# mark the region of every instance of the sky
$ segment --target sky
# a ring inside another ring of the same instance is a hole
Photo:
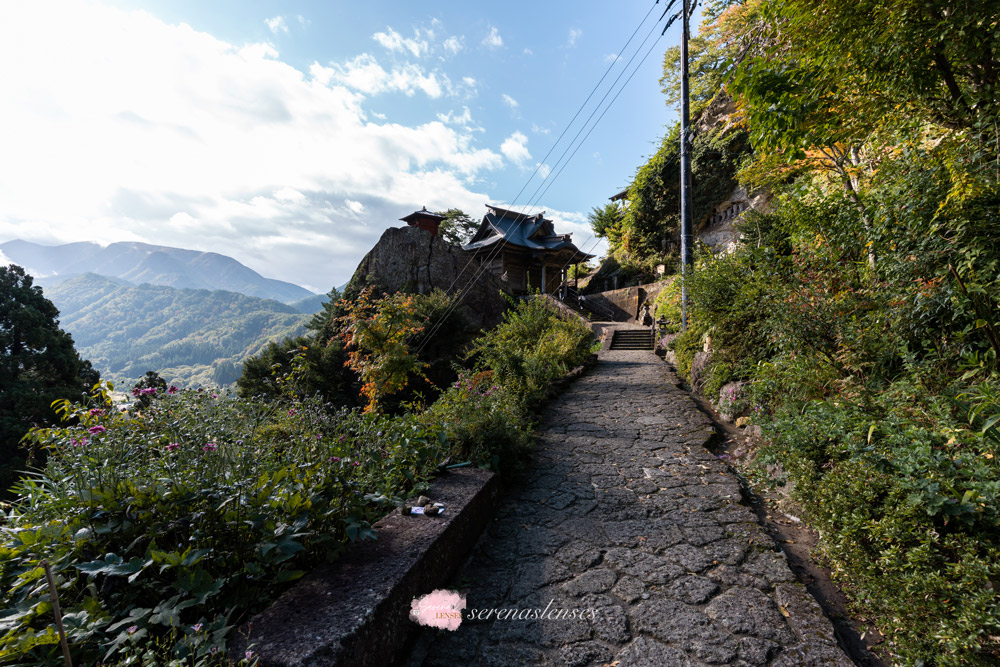
[[[649,1],[564,0],[509,0],[503,3],[315,0],[5,0],[0,11],[0,242],[18,238],[42,243],[138,241],[228,254],[262,274],[324,292],[345,282],[385,229],[413,210],[460,208],[478,221],[488,203],[546,214],[584,250],[601,256],[607,248],[591,236],[586,214],[626,186],[676,117],[660,91],[663,51],[680,39],[677,25],[660,38],[662,6]],[[585,106],[584,101],[606,73],[604,80]]]

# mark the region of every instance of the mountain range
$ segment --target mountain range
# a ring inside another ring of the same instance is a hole
[[[131,242],[102,245],[86,242],[47,246],[16,239],[0,245],[1,256],[25,268],[60,312],[60,326],[72,335],[78,352],[98,369],[104,379],[123,380],[126,386],[154,369],[166,380],[179,386],[226,385],[238,379],[243,359],[258,354],[268,342],[302,334],[312,314],[321,310],[325,297],[293,284],[264,277],[230,257],[218,254]]]
[[[292,283],[266,278],[231,257],[212,252],[204,252],[136,242],[119,242],[104,246],[90,242],[80,242],[54,246],[47,246],[22,240],[14,240],[0,244],[0,252],[12,262],[21,266],[44,288],[76,275],[91,273],[122,279],[134,284],[162,285],[182,289],[226,290],[250,296],[290,303],[316,296],[313,292]]]

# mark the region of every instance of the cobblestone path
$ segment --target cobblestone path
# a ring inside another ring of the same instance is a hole
[[[670,368],[649,351],[604,351],[597,366],[545,409],[532,465],[505,497],[503,505],[450,589],[468,589],[466,617],[457,631],[422,629],[407,667],[452,667],[456,665],[598,665],[667,667],[693,665],[851,666],[835,642],[831,625],[802,585],[796,582],[782,553],[742,503],[737,478],[704,447],[712,433],[709,421],[680,388]],[[485,616],[491,610],[510,610],[500,618],[467,619],[469,612]]]

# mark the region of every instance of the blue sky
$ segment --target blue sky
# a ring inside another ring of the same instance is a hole
[[[202,0],[33,0],[0,8],[0,90],[0,121],[9,131],[0,144],[0,242],[19,237],[42,242],[138,240],[229,254],[265,275],[295,282],[320,292],[343,283],[384,230],[413,209],[459,207],[479,219],[487,202],[520,207],[534,201],[584,248],[602,254],[590,237],[585,214],[626,185],[675,117],[659,90],[663,51],[680,38],[677,25],[655,43],[663,4],[656,7],[625,52],[618,53],[654,3],[586,0],[487,3],[388,1],[383,2]],[[650,54],[602,120],[561,172],[556,160],[640,44],[651,33],[631,67]],[[561,143],[543,160],[616,55],[622,56]],[[532,197],[553,166],[542,196]]]

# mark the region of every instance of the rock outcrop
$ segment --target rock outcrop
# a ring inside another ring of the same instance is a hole
[[[504,285],[488,271],[480,271],[477,261],[469,262],[468,256],[458,247],[447,243],[437,236],[416,227],[388,228],[377,243],[361,261],[344,292],[350,296],[371,285],[387,292],[428,293],[435,289],[440,289],[461,299],[460,306],[471,323],[480,328],[488,328],[498,324],[506,307]]]

